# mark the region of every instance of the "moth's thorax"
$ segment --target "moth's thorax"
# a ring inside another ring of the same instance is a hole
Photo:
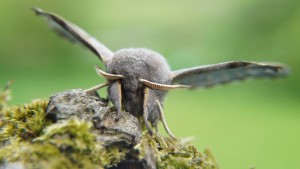
[[[147,49],[139,48],[135,49],[131,48],[129,49],[123,49],[116,52],[113,57],[111,61],[107,66],[107,72],[114,74],[120,74],[124,76],[123,83],[123,87],[129,90],[136,90],[139,85],[143,85],[139,82],[139,79],[145,79],[153,82],[165,84],[169,84],[171,81],[171,72],[169,66],[164,58],[159,54],[153,51]]]

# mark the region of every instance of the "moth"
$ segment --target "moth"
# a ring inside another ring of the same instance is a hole
[[[104,63],[106,70],[102,70],[96,66],[96,72],[107,80],[106,83],[95,86],[87,90],[94,92],[103,87],[108,85],[108,99],[113,103],[117,110],[117,119],[124,110],[139,118],[145,125],[149,133],[153,133],[152,127],[157,128],[157,123],[161,120],[166,131],[170,137],[175,138],[167,126],[162,107],[164,99],[168,91],[173,89],[184,88],[190,89],[195,88],[203,88],[226,83],[251,77],[256,78],[267,78],[282,77],[288,75],[288,69],[284,65],[275,63],[271,64],[240,61],[233,61],[210,65],[195,67],[172,71],[162,55],[154,51],[143,48],[132,48],[122,49],[115,52],[112,51],[96,39],[74,24],[55,14],[36,8],[34,10],[36,14],[45,18],[53,29],[60,35],[72,41],[78,42],[90,50]]]

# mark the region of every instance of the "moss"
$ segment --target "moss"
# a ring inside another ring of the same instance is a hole
[[[205,149],[204,153],[206,156],[206,160],[207,166],[213,166],[211,167],[213,168],[219,168],[219,166],[216,160],[212,154],[211,150],[208,148],[206,149]],[[210,167],[206,167],[208,168]]]
[[[23,106],[6,107],[0,111],[0,166],[14,162],[20,162],[26,168],[43,168],[47,169],[58,168],[108,168],[114,166],[127,159],[128,156],[134,156],[142,160],[145,156],[147,147],[151,149],[157,162],[157,167],[170,169],[181,168],[188,168],[209,169],[218,168],[216,163],[209,150],[205,151],[205,155],[197,151],[196,148],[190,145],[181,143],[180,140],[174,140],[170,138],[165,138],[158,134],[151,136],[146,132],[143,135],[141,142],[134,147],[125,147],[121,145],[112,145],[108,147],[103,147],[101,143],[96,139],[100,132],[94,132],[93,124],[76,118],[64,120],[57,123],[51,123],[45,120],[45,116],[48,100],[43,99],[39,99]]]
[[[36,100],[29,104],[22,106],[13,107],[4,109],[0,113],[1,120],[0,129],[0,145],[6,144],[5,145],[23,141],[29,141],[36,137],[40,135],[42,130],[45,126],[45,113],[48,101],[44,99],[39,99],[41,100]]]
[[[142,160],[145,150],[145,146],[146,148],[148,144],[154,152],[157,163],[157,167],[163,169],[167,168],[168,169],[179,169],[177,168],[186,169],[214,169],[218,168],[216,162],[211,154],[211,153],[205,155],[197,151],[195,147],[186,144],[182,144],[179,139],[175,140],[170,138],[165,138],[157,133],[152,136],[146,133],[143,138],[140,144],[139,144],[134,147],[142,153],[140,157]],[[209,162],[206,160],[210,160]]]
[[[11,162],[20,161],[24,163],[27,167],[32,168],[36,167],[41,168],[83,168],[81,167],[90,168],[104,168],[104,166],[111,166],[115,165],[125,158],[127,151],[126,149],[123,150],[117,147],[113,147],[105,148],[95,141],[95,135],[90,131],[91,127],[91,124],[75,119],[71,119],[62,122],[62,123],[53,124],[45,128],[45,129],[42,135],[32,140],[31,143],[27,142],[23,142],[19,143],[15,142],[2,148],[0,154],[0,159],[2,162]],[[47,163],[51,163],[51,165],[47,165]]]
[[[123,150],[116,146],[106,147],[102,147],[101,144],[96,141],[96,135],[91,132],[92,124],[75,118],[64,121],[61,123],[54,124],[50,126],[45,129],[43,135],[33,140],[36,143],[48,143],[56,146],[60,151],[63,154],[71,161],[79,167],[82,166],[111,166],[117,164],[125,158],[127,152],[129,152],[124,148]]]
[[[66,158],[67,157],[62,154],[60,154],[60,151],[54,146],[50,144],[39,144],[21,143],[17,143],[9,146],[4,147],[1,151],[0,154],[0,159],[2,162],[22,162],[26,167],[31,168],[70,168],[72,165],[71,161]]]

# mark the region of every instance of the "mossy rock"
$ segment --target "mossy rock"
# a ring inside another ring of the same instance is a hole
[[[157,133],[150,135],[146,132],[142,132],[137,119],[129,113],[124,112],[124,120],[119,122],[115,121],[115,109],[104,104],[98,95],[87,95],[84,90],[76,89],[57,94],[50,98],[50,100],[44,99],[35,100],[31,103],[22,106],[4,107],[0,110],[0,168],[43,168],[47,169],[58,168],[128,168],[166,168],[170,169],[183,168],[216,169],[218,166],[208,149],[205,153],[198,152],[196,148],[188,144],[184,144],[178,139],[166,138]],[[78,109],[74,109],[67,115],[63,111],[67,110],[71,102],[72,108],[86,106],[81,113]],[[63,105],[52,104],[54,99],[63,95],[64,98]],[[94,105],[99,103],[102,106],[101,111]],[[0,100],[0,105],[6,105],[5,100]]]

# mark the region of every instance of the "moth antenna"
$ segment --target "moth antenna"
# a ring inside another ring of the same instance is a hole
[[[95,69],[98,75],[103,77],[108,80],[113,81],[111,80],[116,80],[124,78],[124,77],[123,75],[113,74],[108,73],[100,69],[99,67],[95,66]]]
[[[151,89],[164,90],[168,90],[180,88],[191,88],[191,86],[187,85],[173,85],[161,84],[153,82],[147,81],[149,80],[142,79],[138,80],[148,87],[153,88]]]

